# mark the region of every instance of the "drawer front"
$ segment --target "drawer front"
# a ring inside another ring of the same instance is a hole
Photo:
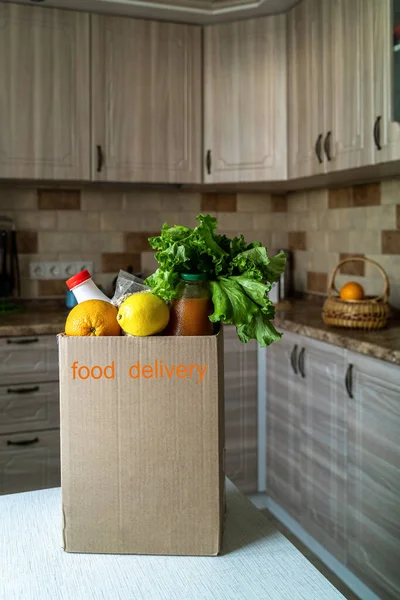
[[[31,382],[28,384],[11,384],[7,386],[0,386],[0,434],[55,428],[59,428],[59,385],[57,381],[55,382],[41,383]]]
[[[0,436],[0,494],[9,494],[60,486],[60,438],[58,429],[51,431],[40,431],[21,434],[12,434]]]
[[[37,381],[49,381],[58,379],[58,355],[57,340],[55,335],[47,336],[36,336],[10,337],[0,338],[0,384],[17,383]]]

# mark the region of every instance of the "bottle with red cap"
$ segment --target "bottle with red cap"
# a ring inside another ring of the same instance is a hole
[[[84,270],[69,278],[66,282],[68,289],[73,292],[78,304],[87,300],[102,300],[111,303],[111,301],[96,285],[93,281],[89,271]]]

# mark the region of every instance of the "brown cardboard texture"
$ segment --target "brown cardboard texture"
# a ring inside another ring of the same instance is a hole
[[[223,405],[223,331],[214,336],[196,337],[75,337],[59,336],[61,425],[61,461],[64,550],[71,552],[185,555],[217,555],[221,545],[224,494],[223,453],[224,442]]]

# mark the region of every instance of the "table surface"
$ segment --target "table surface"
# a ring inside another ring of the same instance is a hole
[[[61,545],[61,501],[59,488],[0,497],[0,599],[21,600],[268,600],[334,600],[345,598],[231,483],[227,482],[227,511],[222,554],[217,557],[185,557],[69,554],[63,551]]]

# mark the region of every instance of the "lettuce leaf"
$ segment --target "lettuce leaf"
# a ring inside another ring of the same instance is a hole
[[[147,278],[145,283],[152,288],[153,292],[168,302],[176,297],[176,288],[182,273],[205,273],[209,279],[214,310],[210,317],[210,321],[235,325],[240,339],[243,343],[255,338],[263,346],[279,339],[280,335],[270,322],[274,317],[274,307],[268,296],[272,283],[278,279],[285,266],[285,256],[283,252],[269,258],[266,248],[258,241],[247,243],[242,235],[230,239],[225,235],[216,233],[217,219],[209,215],[199,214],[196,219],[198,223],[194,230],[184,226],[164,224],[160,235],[149,239],[150,246],[156,251],[155,257],[159,265],[157,271]]]

